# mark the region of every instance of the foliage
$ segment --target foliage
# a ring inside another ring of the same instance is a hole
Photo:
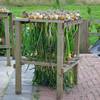
[[[38,93],[34,94],[33,97],[37,100],[39,100],[40,94]]]
[[[5,35],[4,26],[4,22],[3,18],[0,18],[0,38],[4,39]],[[4,49],[0,49],[0,55],[5,55],[6,51]],[[1,46],[3,44],[1,43],[0,43]]]
[[[30,23],[30,25],[26,25],[26,24],[21,27],[24,27],[22,31],[22,55],[25,56],[31,60],[46,62],[57,63],[57,24],[51,23]],[[44,66],[35,66],[35,68],[33,80],[33,85],[37,83],[38,85],[49,86],[54,88],[55,90],[56,88],[56,84],[57,84],[56,80],[57,76],[57,69],[56,67]],[[73,51],[74,45],[74,41],[73,37],[77,30],[77,27],[75,26],[71,26],[73,27],[65,28],[64,31],[64,48],[65,46],[64,53],[64,62],[65,64],[67,54],[69,56],[71,51]],[[66,91],[68,92],[66,88],[67,86],[72,87],[74,86],[73,71],[72,69],[70,70],[64,74],[64,78],[63,80],[64,84],[63,84]]]

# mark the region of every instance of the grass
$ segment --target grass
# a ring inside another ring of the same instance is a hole
[[[34,94],[33,97],[37,100],[39,100],[40,94],[38,93]]]

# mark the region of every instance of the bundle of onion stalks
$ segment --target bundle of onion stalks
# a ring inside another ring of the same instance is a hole
[[[29,12],[28,14],[24,11],[22,12],[22,16],[23,18],[36,19],[41,19],[54,20],[67,20],[65,19],[69,20],[80,19],[81,17],[80,13],[77,11],[78,12],[73,11],[63,10],[51,10],[41,11],[37,10],[39,11]]]
[[[4,12],[8,10],[4,7],[2,6],[1,6],[0,7],[0,12]]]
[[[33,60],[43,62],[50,62],[57,63],[57,24],[55,23],[30,23],[30,25],[25,25],[22,31],[22,55],[25,56],[31,60],[29,61]],[[33,79],[33,85],[36,84],[45,86],[49,86],[55,88],[56,90],[57,80],[57,67],[49,66],[35,66],[34,70],[35,68]],[[76,31],[77,31],[77,27],[73,26],[74,27],[69,27],[64,29],[64,63],[66,63],[66,60],[70,60],[71,58],[71,51],[73,51],[74,45],[74,39],[73,37]],[[66,87],[74,87],[73,70],[74,69],[71,69],[64,73],[63,80],[63,85],[64,89],[68,92]]]

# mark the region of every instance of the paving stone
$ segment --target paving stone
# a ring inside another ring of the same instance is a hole
[[[96,55],[90,54],[82,54],[81,56],[81,60],[79,65],[80,65],[78,70],[79,72],[79,77],[78,75],[79,82],[77,86],[77,89],[76,87],[74,88],[67,88],[69,92],[70,91],[71,91],[70,94],[67,94],[64,90],[63,95],[63,99],[61,100],[100,100],[100,77],[98,73],[100,69],[100,58],[98,61],[98,57]],[[39,92],[41,96],[40,96],[39,100],[49,100],[48,98],[50,98],[50,100],[57,100],[56,99],[56,91],[54,90],[50,91],[52,90],[49,88],[43,87],[39,87],[40,91],[41,92]],[[94,64],[95,64],[96,61],[97,64],[93,67],[90,66]],[[95,66],[97,65],[98,67]]]
[[[22,79],[22,85],[32,85],[32,79]],[[9,83],[9,85],[15,85],[15,79],[12,79]]]
[[[32,100],[32,84],[33,74],[34,70],[27,70],[26,74],[25,72],[27,68],[26,64],[25,67],[22,67],[22,94],[19,95],[15,94],[15,71],[14,73],[15,69],[13,68],[13,63],[14,65],[15,61],[11,61],[11,66],[12,64],[11,68],[10,66],[7,66],[7,62],[6,59],[7,61],[6,57],[2,58],[4,57],[0,57],[0,72],[1,70],[0,75],[0,83],[1,81],[0,86],[0,100],[27,100]],[[8,81],[9,83],[8,89],[7,87],[7,89],[3,98],[3,99],[2,98],[4,89],[5,89],[8,83]],[[10,82],[9,81],[9,78],[10,80],[12,75],[12,80]],[[34,66],[30,66],[29,69],[33,67]]]
[[[2,97],[4,92],[2,91],[5,91],[6,86],[7,88],[8,83],[11,78],[12,74],[14,70],[12,66],[14,62],[15,61],[11,61],[11,66],[7,66],[7,64],[6,57],[1,57],[0,55],[0,100]]]
[[[3,94],[3,88],[0,88],[0,98]]]
[[[23,86],[22,84],[22,92],[24,93],[28,93],[29,94],[30,93],[31,95],[32,91],[32,85],[28,86],[30,85],[26,86]],[[11,94],[15,93],[15,86],[9,86],[6,91],[6,94]]]
[[[2,100],[2,97],[0,97],[0,100]]]
[[[28,93],[30,94],[26,93],[18,94],[18,95],[14,93],[12,94],[10,94],[4,95],[3,100],[32,100],[32,94]]]
[[[33,79],[33,77],[34,73],[33,75],[34,69],[33,70],[29,70],[31,69],[35,66],[34,65],[30,65],[27,71],[27,66],[29,65],[25,64],[27,65],[23,65],[22,70],[22,79]],[[15,73],[13,73],[13,77],[11,78],[15,79]]]

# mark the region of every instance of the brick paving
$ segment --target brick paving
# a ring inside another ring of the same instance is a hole
[[[100,58],[97,58],[99,57],[93,54],[81,54],[80,56],[80,60],[78,72],[78,85],[73,88],[67,88],[69,92],[70,90],[70,94],[67,94],[64,90],[63,93],[63,99],[61,100],[100,100]],[[56,90],[50,89],[52,88],[44,87],[39,86],[40,92],[40,96],[39,100],[56,100]]]

